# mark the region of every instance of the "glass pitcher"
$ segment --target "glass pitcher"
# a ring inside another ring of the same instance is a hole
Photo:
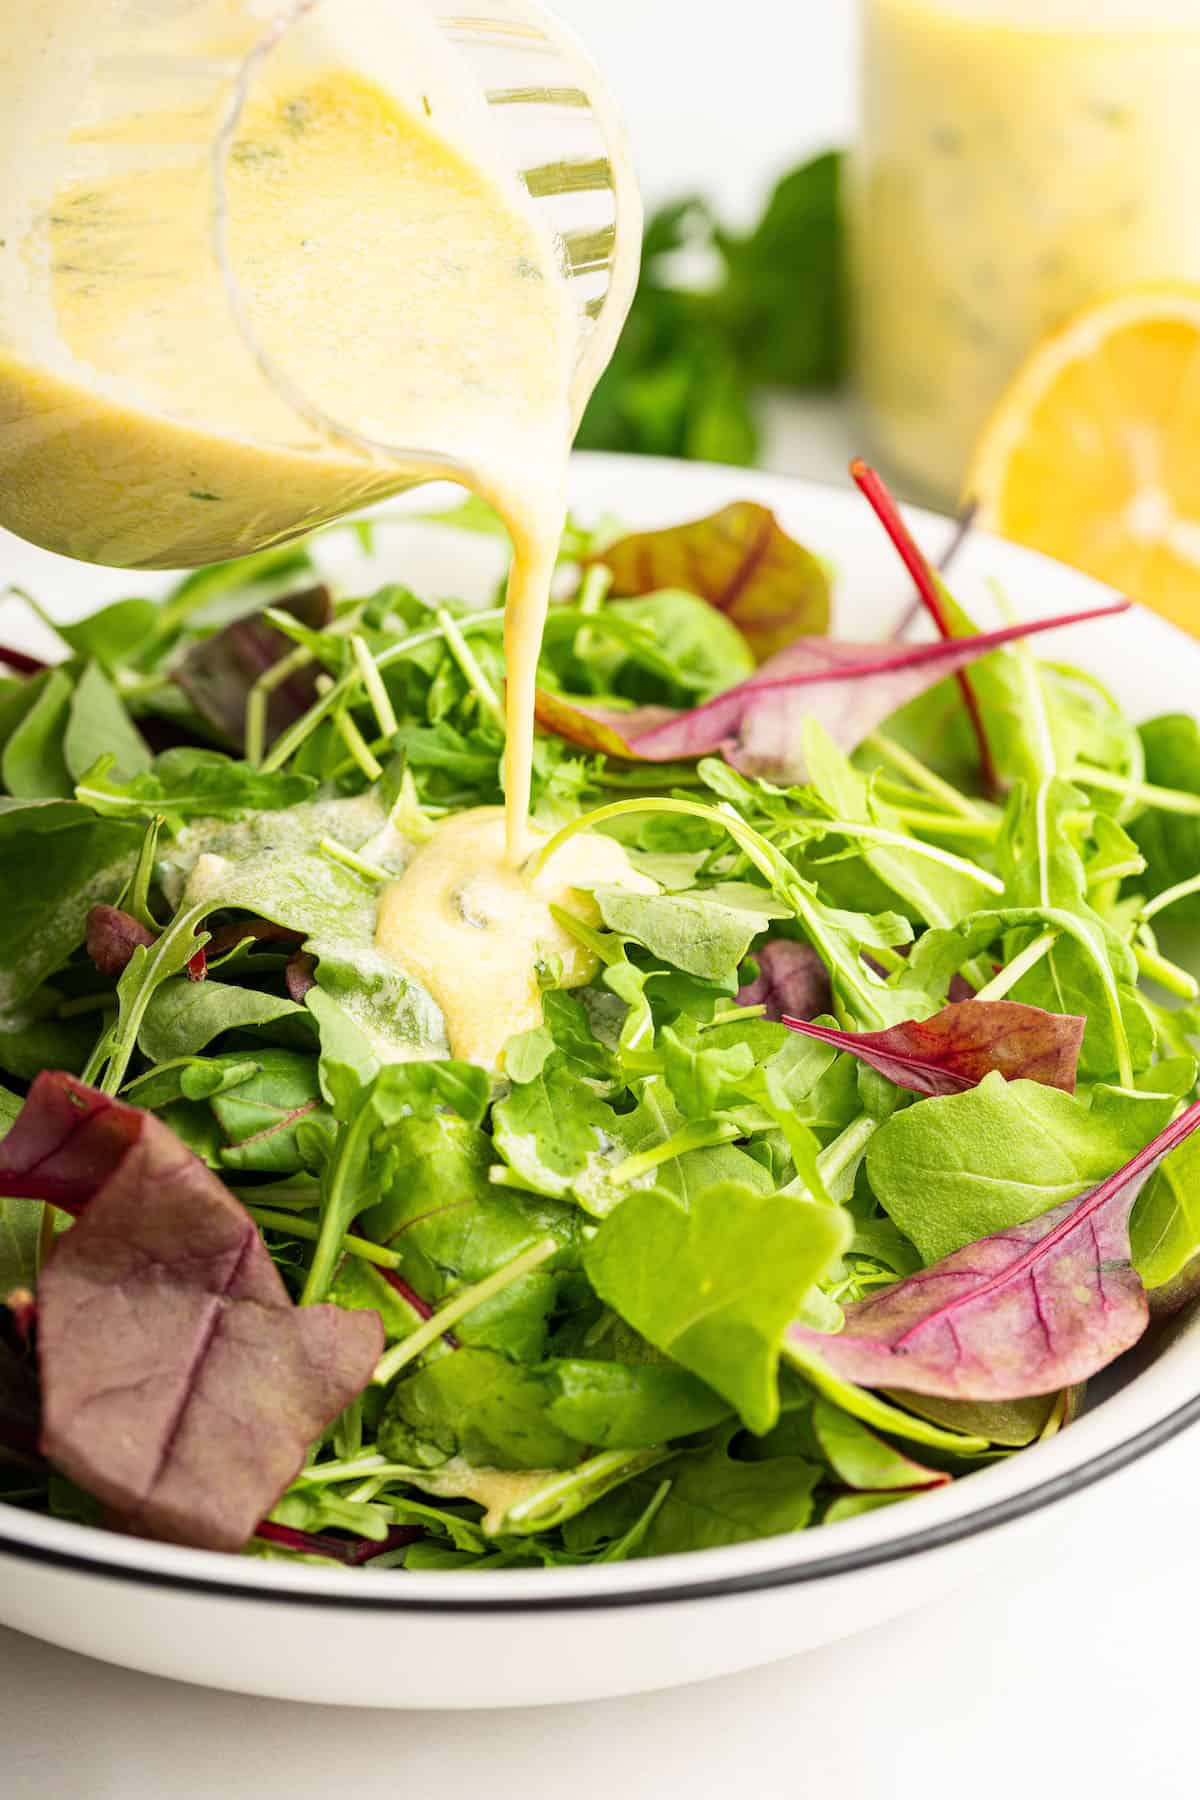
[[[247,180],[283,180],[255,123],[262,96],[285,70],[318,82],[329,69],[348,71],[397,101],[469,165],[487,171],[555,260],[571,299],[566,435],[574,428],[622,326],[637,279],[642,216],[624,135],[597,72],[568,31],[532,0],[492,0],[468,17],[435,0],[43,0],[0,22],[0,526],[60,553],[115,566],[184,567],[236,555],[276,542],[425,479],[441,476],[481,487],[453,441],[425,442],[418,403],[393,413],[369,403],[371,357],[386,371],[390,342],[358,341],[355,269],[320,259],[322,242],[350,243],[314,227],[314,262],[296,280],[321,301],[308,312],[331,337],[321,381],[289,340],[287,298],[264,314],[251,279],[257,249],[230,202]],[[339,230],[358,228],[356,189],[330,187]],[[399,231],[389,272],[398,301],[405,294],[405,236]],[[304,100],[283,107],[281,131],[304,132]],[[322,197],[298,188],[297,228]],[[339,381],[340,357],[362,377]],[[387,227],[378,208],[362,231]],[[502,332],[488,354],[507,356]]]

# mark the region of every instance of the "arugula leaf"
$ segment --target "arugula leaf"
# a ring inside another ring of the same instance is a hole
[[[640,895],[619,887],[594,889],[594,897],[607,927],[643,945],[655,956],[690,974],[729,987],[732,973],[748,953],[751,944],[774,920],[788,916],[788,910],[767,890],[742,882],[731,882],[682,894]]]
[[[251,811],[274,812],[297,805],[312,795],[317,783],[309,776],[278,771],[267,773],[211,750],[185,748],[163,751],[151,768],[123,782],[113,778],[114,756],[104,753],[80,777],[74,790],[77,798],[96,812],[109,817],[151,817],[158,814],[176,822],[194,818],[236,819]]]
[[[742,1183],[724,1182],[697,1193],[687,1207],[659,1188],[634,1192],[603,1223],[584,1256],[586,1270],[599,1296],[656,1346],[705,1381],[735,1407],[752,1431],[768,1431],[778,1415],[777,1366],[783,1331],[811,1287],[847,1245],[850,1236],[844,1214],[835,1208],[785,1193],[762,1194]]]
[[[285,1021],[311,1029],[312,1015],[303,1007],[285,998],[209,978],[199,983],[177,977],[164,981],[155,991],[145,1011],[138,1035],[139,1048],[154,1064],[196,1055],[224,1032],[279,1025]]]

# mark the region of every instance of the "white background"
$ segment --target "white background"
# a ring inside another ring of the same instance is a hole
[[[817,1794],[852,1800],[1049,1800],[1086,1791],[1095,1800],[1145,1794],[1172,1800],[1198,1792],[1192,1743],[1200,1606],[1200,1437],[1195,1433],[1055,1515],[1021,1567],[867,1636],[775,1668],[684,1692],[552,1711],[465,1715],[339,1713],[204,1693],[100,1667],[0,1631],[0,1795],[9,1800],[378,1800],[403,1795],[590,1800],[798,1799]],[[769,180],[806,153],[849,136],[853,118],[851,0],[559,0],[560,10],[592,43],[624,102],[650,203],[693,189],[715,194],[732,220],[749,217]],[[849,436],[844,422],[826,408],[787,420],[774,461],[805,473],[837,474]]]

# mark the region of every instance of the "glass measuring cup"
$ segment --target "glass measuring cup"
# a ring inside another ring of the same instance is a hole
[[[472,478],[454,443],[426,444],[408,420],[369,415],[298,367],[276,319],[264,321],[246,277],[245,254],[231,234],[228,199],[257,97],[283,61],[308,68],[345,66],[383,88],[494,179],[554,252],[573,302],[574,350],[563,435],[578,418],[618,335],[637,279],[641,213],[623,134],[597,73],[568,32],[532,0],[492,0],[468,18],[432,0],[153,0],[42,0],[35,19],[0,21],[0,455],[0,523],[58,552],[120,566],[190,566],[278,541],[425,478]],[[106,283],[121,283],[119,304],[97,307]]]

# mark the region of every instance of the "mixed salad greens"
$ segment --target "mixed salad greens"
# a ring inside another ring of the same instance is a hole
[[[555,916],[591,955],[592,979],[570,992],[543,966],[543,1023],[508,1040],[500,1073],[452,1059],[437,1005],[374,941],[378,897],[450,814],[500,802],[502,612],[386,585],[364,597],[330,593],[309,543],[189,575],[163,603],[126,599],[59,630],[66,659],[47,667],[8,650],[0,706],[0,1494],[12,1504],[201,1547],[394,1570],[608,1562],[829,1525],[955,1480],[1064,1426],[1089,1379],[1200,1289],[1197,983],[1156,941],[1159,919],[1200,909],[1200,726],[1178,715],[1137,728],[1092,676],[1034,653],[1045,620],[978,634],[916,548],[877,479],[860,467],[860,484],[893,538],[938,630],[932,641],[856,644],[829,636],[830,572],[755,503],[635,538],[569,528],[542,659],[535,789],[539,868],[581,827],[614,834],[653,891],[605,887]],[[472,505],[450,520],[464,530],[496,528]]]

